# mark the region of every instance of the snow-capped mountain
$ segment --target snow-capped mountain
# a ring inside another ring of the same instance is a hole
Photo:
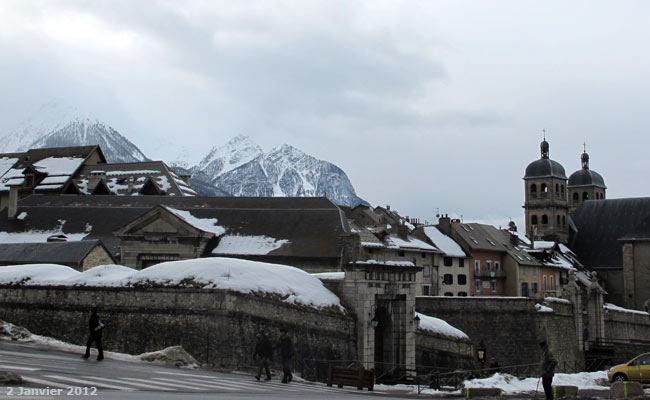
[[[136,146],[114,129],[100,121],[87,119],[75,119],[66,125],[38,139],[31,143],[30,148],[58,147],[88,145],[99,145],[108,162],[115,163],[144,161],[149,159]]]
[[[99,144],[108,162],[131,162],[144,161],[148,159],[136,146],[114,129],[87,112],[82,112],[74,107],[52,102],[40,107],[36,113],[19,127],[14,129],[0,139],[0,152],[12,152],[25,151],[31,148],[95,145]]]
[[[308,197],[325,196],[339,205],[355,206],[361,203],[368,204],[356,195],[353,187],[344,171],[332,164],[315,158],[294,147],[285,144],[266,153],[248,137],[239,135],[223,146],[215,148],[192,171],[195,175],[200,173],[212,182],[215,187],[236,196],[293,197]]]

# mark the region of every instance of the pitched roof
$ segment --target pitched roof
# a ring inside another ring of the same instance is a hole
[[[62,242],[26,243],[0,244],[0,265],[46,263],[59,264],[71,266],[80,266],[85,258],[92,250],[98,246],[103,246],[101,242],[97,240],[82,240],[84,241]]]
[[[434,226],[423,226],[424,233],[434,244],[437,248],[441,250],[446,256],[453,257],[466,257],[465,253],[462,249],[459,244],[450,237],[442,233],[439,229]]]
[[[115,256],[119,251],[119,240],[113,233],[157,205],[165,205],[181,211],[188,211],[192,217],[200,219],[217,219],[219,226],[226,228],[226,235],[259,236],[288,241],[268,254],[274,256],[339,258],[341,249],[340,236],[350,232],[347,220],[338,207],[326,198],[192,197],[160,196],[52,196],[31,196],[20,201],[17,215],[25,214],[24,218],[8,220],[6,213],[0,213],[0,232],[59,231],[67,235],[83,233],[83,239],[100,239]]]
[[[578,256],[585,266],[591,269],[610,268],[622,268],[622,249],[621,240],[629,240],[650,239],[650,197],[643,198],[633,198],[598,200],[589,200],[582,203],[570,216],[571,220],[575,226],[575,230],[572,230],[569,246]]]
[[[456,237],[459,237],[469,249],[474,251],[479,250],[485,251],[506,252],[506,248],[491,236],[487,231],[488,227],[495,228],[490,226],[476,223],[460,223],[455,231]]]
[[[103,175],[107,186],[115,195],[131,195],[140,193],[147,182],[153,183],[164,194],[175,196],[194,196],[198,194],[162,161],[148,161],[146,162],[124,163],[115,163],[83,166],[75,176],[74,183],[82,194],[90,194],[93,188],[89,187],[91,175],[96,174]]]

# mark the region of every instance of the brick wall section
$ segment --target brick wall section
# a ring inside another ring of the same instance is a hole
[[[464,370],[472,369],[475,367],[474,360],[474,351],[471,341],[453,338],[423,330],[417,330],[416,335],[416,365],[419,367],[436,367],[440,368],[441,372],[451,371],[459,369]]]
[[[650,351],[650,316],[646,314],[623,312],[613,310],[609,310],[605,315],[605,328],[606,338],[614,342],[616,347],[615,354],[615,362],[624,362],[641,353]]]
[[[107,350],[136,354],[159,350],[168,346],[180,345],[201,362],[220,368],[246,369],[253,365],[252,356],[256,334],[260,328],[266,329],[273,340],[277,339],[281,327],[287,328],[294,339],[297,351],[296,368],[300,367],[301,359],[356,359],[357,350],[354,319],[339,312],[326,311],[292,305],[276,300],[227,291],[171,288],[143,288],[1,287],[0,292],[0,319],[22,326],[33,332],[77,344],[85,344],[90,307],[96,304],[100,307],[100,316],[107,322],[104,337],[104,345]],[[276,357],[276,369],[280,366]]]

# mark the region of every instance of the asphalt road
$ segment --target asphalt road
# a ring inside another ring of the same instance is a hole
[[[100,362],[93,357],[84,360],[80,354],[67,352],[31,344],[0,341],[0,370],[17,372],[26,381],[18,386],[0,387],[0,399],[55,399],[70,398],[105,399],[255,399],[273,400],[288,399],[310,400],[379,398],[384,399],[433,398],[391,390],[359,391],[355,388],[328,387],[324,384],[302,381],[298,378],[289,384],[283,384],[276,378],[268,382],[258,382],[250,375],[217,372],[198,369],[190,370],[145,363],[135,363],[107,358]],[[609,397],[607,391],[596,391],[591,393],[581,392],[580,399],[601,399]],[[457,393],[442,396],[438,393],[434,398],[464,398]],[[534,398],[530,395],[504,396],[510,398]],[[543,392],[537,395],[537,399],[543,399]]]
[[[330,388],[323,384],[295,380],[288,384],[283,384],[276,378],[268,382],[257,382],[251,375],[247,375],[200,370],[190,370],[145,363],[136,363],[105,358],[101,363],[93,357],[84,360],[80,354],[72,353],[34,345],[0,341],[0,370],[13,371],[22,376],[25,382],[19,386],[0,387],[0,399],[50,399],[73,398],[106,399],[202,399],[206,398],[231,399],[339,399],[367,397],[379,397],[383,399],[402,398],[398,393],[359,391],[355,388]]]

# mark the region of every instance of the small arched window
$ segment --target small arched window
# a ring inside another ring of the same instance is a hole
[[[542,225],[547,225],[548,223],[548,216],[545,214],[543,214],[541,219]]]
[[[587,192],[583,192],[582,197],[583,201],[586,200],[590,199],[589,198],[589,196]]]
[[[573,195],[573,200],[574,204],[577,204],[579,201],[579,194],[576,192],[574,192]]]
[[[565,193],[565,189],[564,185],[562,185],[560,186],[561,190],[562,195],[563,194]]]
[[[566,224],[566,216],[562,216],[562,225],[565,226]]]
[[[533,183],[532,185],[531,183],[530,190],[531,194],[536,195],[537,191],[537,185]]]
[[[561,217],[558,215],[556,219],[558,221],[556,222],[558,226],[561,224]]]
[[[541,184],[541,188],[540,188],[542,193],[546,193],[548,192],[548,188],[546,184],[542,183],[544,184]]]
[[[555,185],[555,189],[556,197],[559,197],[560,195],[559,184],[556,183]]]
[[[538,217],[535,215],[534,214],[531,218],[531,224],[533,225],[537,225],[538,223]]]

